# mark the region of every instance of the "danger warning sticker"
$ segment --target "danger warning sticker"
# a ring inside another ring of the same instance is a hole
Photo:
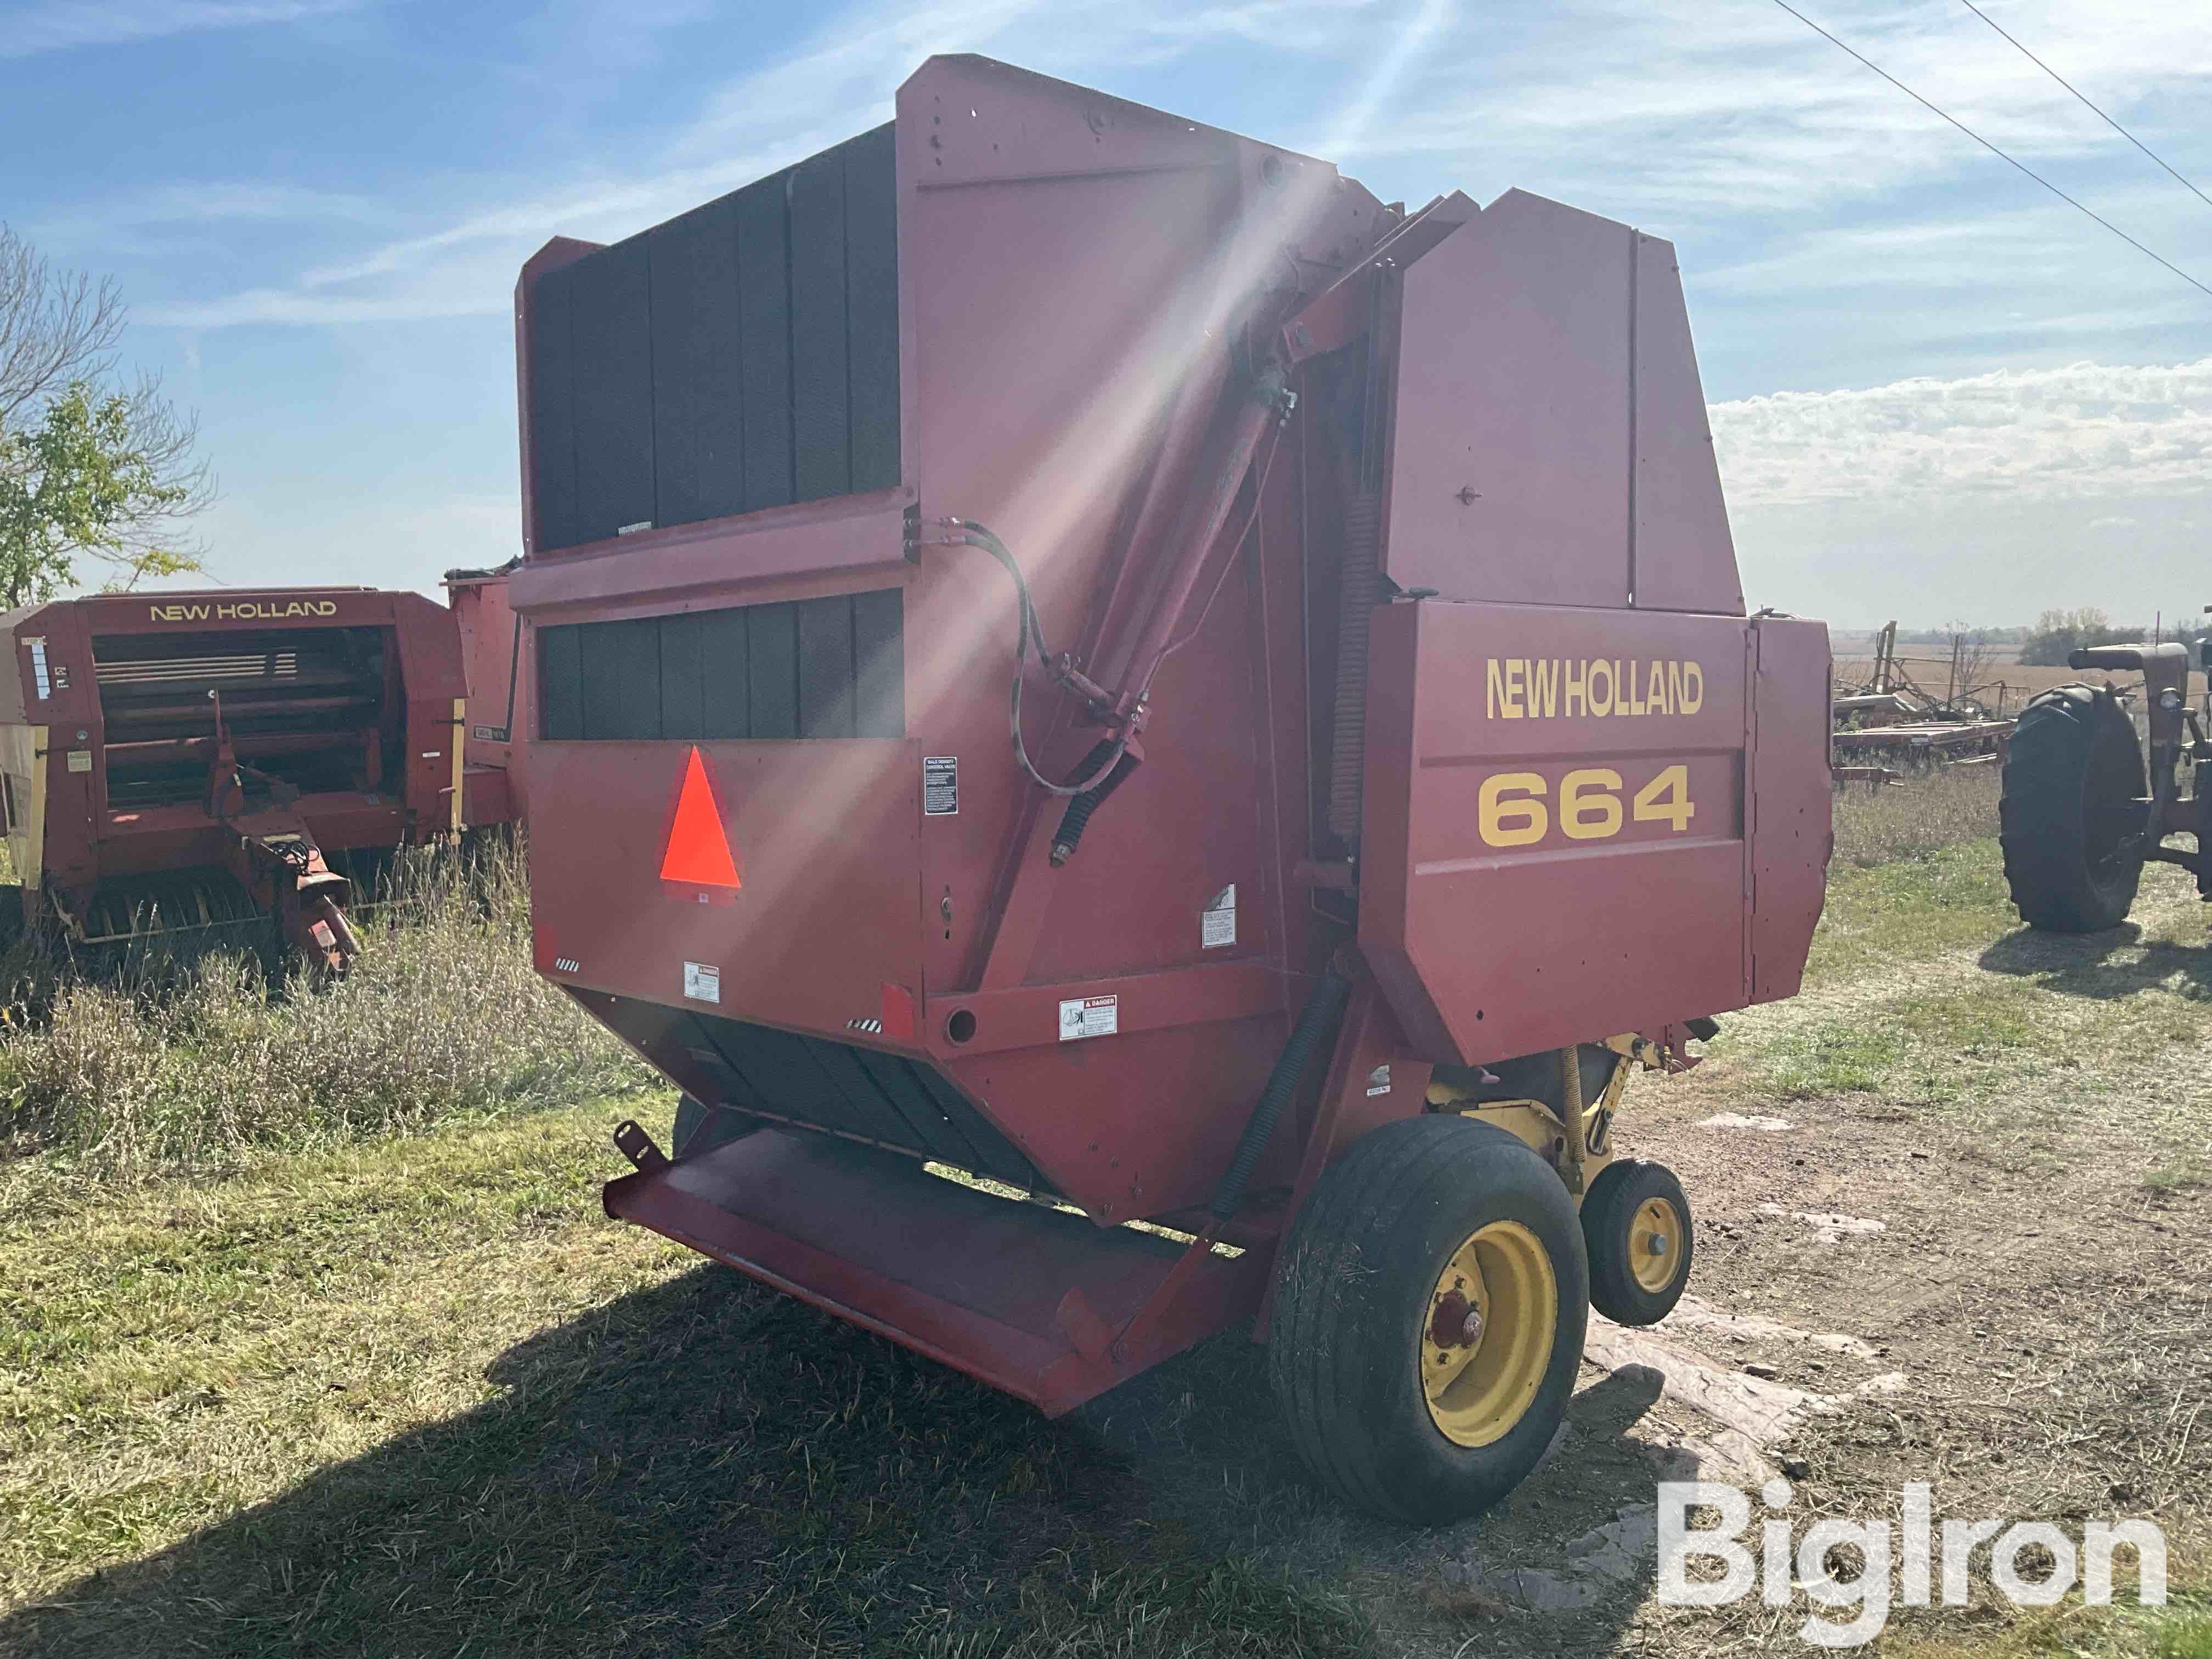
[[[1109,995],[1060,1001],[1060,1040],[1066,1041],[1115,1034],[1118,1028],[1118,996]]]
[[[687,999],[720,1004],[720,970],[718,966],[688,962],[684,962],[684,994]]]
[[[1237,937],[1237,888],[1232,883],[1213,896],[1201,912],[1201,948],[1209,949],[1235,945]]]

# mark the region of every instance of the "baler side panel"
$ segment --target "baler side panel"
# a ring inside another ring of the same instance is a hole
[[[1629,587],[1628,494],[1630,230],[1611,221],[1515,191],[1448,236],[1405,271],[1384,572],[1402,588],[1431,587],[1446,599],[1615,607],[1626,605]]]
[[[1745,606],[1674,249],[1670,242],[1638,234],[1636,242],[1633,603],[1639,608],[1741,616]]]
[[[1218,135],[1090,128],[1079,107],[1030,100],[1022,85],[939,58],[900,92],[902,256],[918,361],[914,392],[919,477],[931,511],[982,520],[1018,551],[1053,648],[1089,652],[1118,533],[1152,459],[1182,344],[1160,321],[1178,313],[1234,204],[1235,178]],[[1102,814],[1097,841],[1064,870],[1046,871],[1042,841],[1065,804],[1039,797],[1021,777],[1006,739],[1006,673],[1017,625],[1012,586],[983,553],[955,548],[930,550],[908,598],[908,664],[909,728],[958,763],[958,811],[924,821],[922,886],[929,908],[949,898],[950,915],[927,933],[924,957],[932,994],[982,984],[987,953],[1000,944],[993,984],[1018,985],[1079,964],[1049,940],[1072,936],[1090,951],[1110,939],[1117,954],[1085,974],[1197,957],[1200,876],[1191,848],[1127,833],[1161,788],[1198,790],[1201,750],[1251,738],[1208,738],[1207,728],[1249,720],[1249,695],[1231,689],[1231,708],[1157,700],[1177,734]],[[1073,725],[1065,699],[1034,694],[1024,706],[1030,748],[1048,777],[1071,774],[1097,735]],[[1248,759],[1239,769],[1243,818],[1252,818]],[[1222,669],[1201,666],[1189,683],[1220,689]],[[1002,910],[1018,872],[1035,878]],[[1213,887],[1253,875],[1242,866],[1221,874]]]
[[[1412,662],[1410,707],[1401,666],[1392,693],[1370,701],[1360,939],[1410,1034],[1430,1058],[1477,1063],[1740,1006],[1746,1001],[1743,769],[1747,717],[1743,622],[1735,618],[1424,602],[1382,607],[1374,617],[1375,656]]]
[[[521,623],[509,605],[507,579],[459,580],[451,585],[452,605],[460,638],[468,685],[465,823],[472,825],[521,819],[526,811],[526,754],[533,720],[537,676],[535,630]]]
[[[1826,875],[1832,845],[1832,790],[1828,766],[1832,662],[1826,624],[1793,618],[1766,617],[1752,623],[1755,657],[1750,775],[1754,792],[1751,853],[1753,900],[1751,911],[1752,1000],[1770,1002],[1796,994],[1825,897]]]
[[[921,770],[918,746],[907,741],[845,739],[782,742],[704,742],[696,746],[739,888],[661,878],[692,745],[655,742],[540,742],[532,748],[532,790],[542,808],[532,828],[535,963],[568,983],[837,1036],[854,1021],[881,1018],[886,983],[920,992],[915,866]]]

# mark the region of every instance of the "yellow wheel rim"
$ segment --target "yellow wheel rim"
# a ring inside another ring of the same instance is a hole
[[[1462,1243],[1447,1263],[1425,1307],[1419,1337],[1419,1361],[1426,1405],[1437,1430],[1458,1446],[1481,1447],[1500,1440],[1521,1421],[1542,1385],[1552,1357],[1559,1313],[1556,1279],[1547,1253],[1533,1231],[1518,1222],[1498,1221],[1480,1228]]]
[[[1643,1202],[1631,1220],[1628,1244],[1630,1273],[1642,1290],[1655,1294],[1664,1291],[1673,1282],[1682,1263],[1686,1229],[1685,1219],[1672,1201],[1656,1196]]]

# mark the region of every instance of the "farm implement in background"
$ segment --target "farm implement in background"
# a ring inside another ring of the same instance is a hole
[[[526,556],[509,586],[535,651],[538,714],[529,758],[536,965],[685,1092],[672,1148],[625,1123],[606,1208],[1056,1413],[1229,1326],[1251,1321],[1300,1451],[1344,1501],[1414,1522],[1460,1516],[1510,1491],[1551,1443],[1577,1374],[1589,1309],[1649,1324],[1675,1305],[1692,1260],[1689,1200],[1663,1167],[1621,1157],[1617,1127],[1630,1072],[1680,1070],[1717,1013],[1794,994],[1821,905],[1830,836],[1828,638],[1820,623],[1745,610],[1672,246],[1626,226],[1516,191],[1483,208],[1456,192],[1407,213],[1313,159],[975,57],[933,58],[898,90],[894,122],[611,246],[556,237],[525,264],[516,292]]]
[[[1963,635],[1954,635],[1948,658],[1919,659],[1899,657],[1896,647],[1897,623],[1892,620],[1876,635],[1873,672],[1863,684],[1838,684],[1832,701],[1833,778],[1838,783],[1857,781],[1878,785],[1946,765],[1998,763],[2016,721],[2003,712],[2012,688],[2002,682],[1976,683],[1984,671],[1984,651]],[[1911,668],[1945,668],[1944,689],[1940,695],[1914,678]]]
[[[2005,758],[2001,805],[2001,842],[2011,899],[2030,927],[2081,933],[2116,927],[2127,918],[2146,862],[2172,863],[2192,872],[2201,896],[2212,897],[2212,799],[2205,794],[2203,765],[2212,761],[2212,695],[2200,709],[2188,706],[2191,650],[2180,642],[2106,645],[2076,649],[2068,658],[2072,669],[2141,673],[2143,734],[2129,707],[2134,697],[2112,684],[2071,684],[2039,694],[2024,710]],[[2193,848],[2167,845],[2176,835],[2191,837]],[[2212,641],[2199,647],[2212,670]]]
[[[28,927],[70,949],[115,955],[138,943],[210,935],[289,945],[319,977],[341,974],[360,945],[348,917],[356,894],[394,848],[514,816],[496,791],[486,797],[500,819],[471,819],[465,795],[461,731],[466,707],[462,656],[453,612],[419,594],[337,587],[104,595],[25,606],[0,619],[15,672],[0,677],[0,805],[19,888],[0,889],[0,927]]]

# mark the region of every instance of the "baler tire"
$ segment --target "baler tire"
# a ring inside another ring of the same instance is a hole
[[[1612,1162],[1592,1182],[1581,1207],[1581,1221],[1589,1261],[1591,1306],[1606,1318],[1623,1326],[1644,1327],[1662,1322],[1679,1302],[1688,1283],[1693,1253],[1693,1229],[1689,1205],[1678,1179],[1665,1165],[1654,1162],[1631,1159]],[[1649,1206],[1662,1206],[1672,1212],[1664,1229],[1673,1249],[1663,1276],[1638,1274],[1638,1220]]]
[[[757,1119],[727,1109],[710,1108],[688,1094],[680,1097],[671,1132],[670,1158],[678,1158],[708,1151],[738,1139],[763,1126]]]
[[[2136,895],[2144,860],[2116,841],[2108,846],[2092,842],[2087,809],[2142,797],[2148,786],[2133,722],[2113,698],[2090,686],[2073,684],[2042,693],[2028,702],[2007,746],[2000,805],[2000,841],[2005,874],[2013,902],[2030,928],[2075,934],[2112,928],[2124,921]]]
[[[1399,1522],[1431,1526],[1459,1520],[1502,1499],[1538,1462],[1554,1439],[1577,1376],[1589,1315],[1586,1250],[1572,1202],[1555,1170],[1525,1143],[1501,1129],[1449,1113],[1396,1121],[1370,1132],[1326,1170],[1295,1221],[1277,1266],[1268,1347],[1271,1379],[1298,1452],[1322,1484],[1350,1506]],[[1539,1382],[1507,1426],[1483,1444],[1450,1439],[1430,1401],[1424,1373],[1433,1299],[1443,1276],[1482,1234],[1500,1225],[1540,1248],[1555,1304]]]

